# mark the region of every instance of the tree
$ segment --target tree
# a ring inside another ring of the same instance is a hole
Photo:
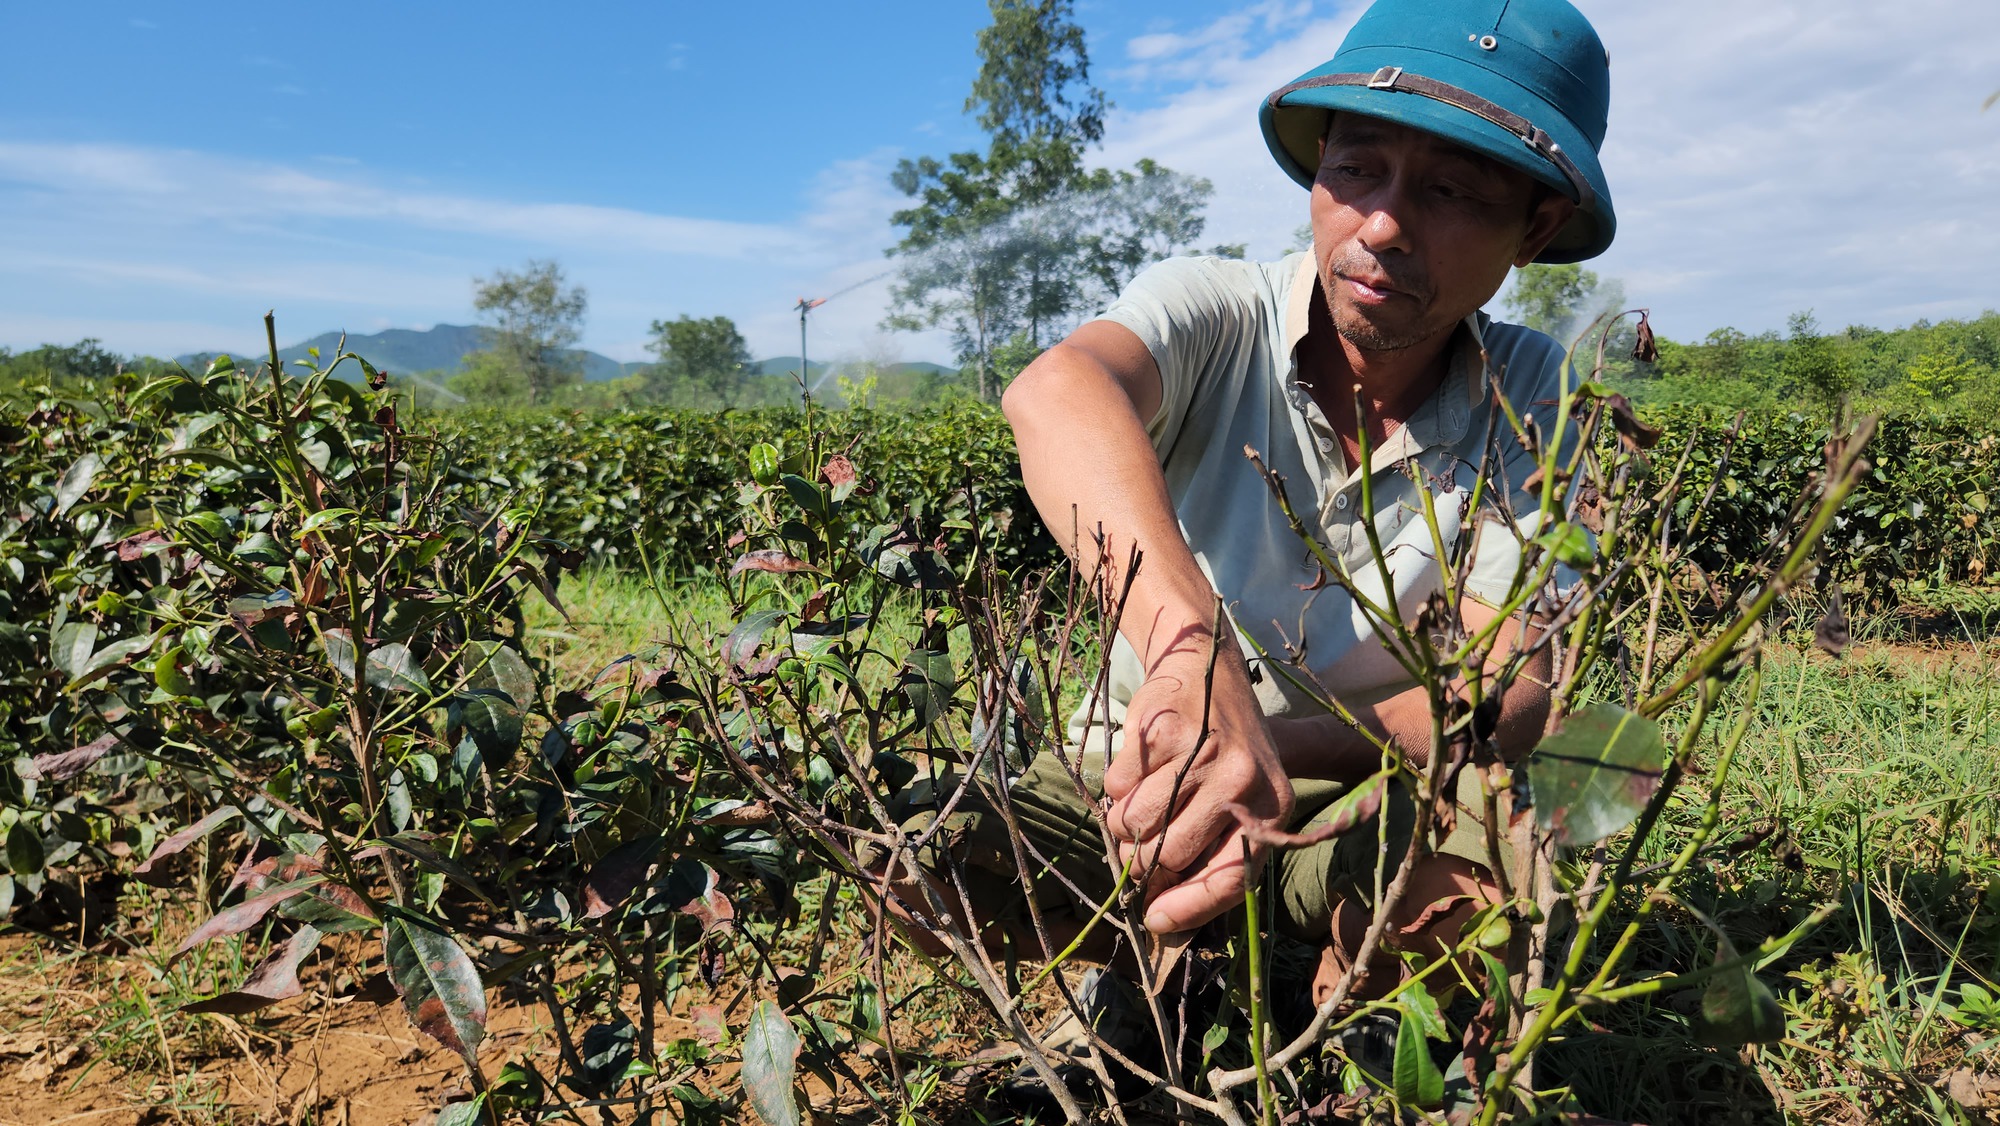
[[[1206,228],[1205,209],[1214,189],[1209,179],[1177,172],[1143,157],[1132,171],[1099,170],[1093,177],[1092,191],[1100,198],[1093,225],[1097,229],[1085,238],[1091,269],[1097,281],[1111,294],[1120,291],[1146,264],[1186,252],[1197,245]],[[1218,257],[1242,258],[1247,248],[1240,244],[1211,246],[1207,252]]]
[[[1547,334],[1565,344],[1569,343],[1574,331],[1581,329],[1582,314],[1593,306],[1600,284],[1599,275],[1574,263],[1553,265],[1537,263],[1517,270],[1513,285],[1503,300],[1503,305],[1525,326]]]
[[[751,360],[745,340],[731,318],[719,315],[700,320],[684,314],[672,321],[654,320],[650,327],[652,338],[648,347],[659,359],[646,373],[645,381],[649,395],[662,400],[684,390],[710,397],[725,407],[734,406],[742,390]]]
[[[891,253],[902,260],[886,327],[915,330],[944,326],[950,330],[981,398],[992,399],[1009,376],[995,365],[995,351],[1004,345],[1031,354],[1053,342],[1104,290],[1120,288],[1149,257],[1189,250],[1205,224],[1200,214],[1213,190],[1209,182],[1142,161],[1135,172],[1086,171],[1083,154],[1102,137],[1106,98],[1089,83],[1089,61],[1082,29],[1072,21],[1072,0],[988,0],[994,22],[977,36],[981,66],[965,106],[989,136],[988,150],[901,161],[890,180],[915,203],[891,217],[906,233]],[[1241,255],[1242,247],[1218,247]]]
[[[1963,351],[1946,345],[1926,351],[1910,364],[1906,372],[1906,380],[1917,398],[1928,401],[1939,401],[1951,398],[1961,390],[1973,385],[1982,373],[1979,368]]]
[[[1820,333],[1818,323],[1811,310],[1792,314],[1788,319],[1788,340],[1779,367],[1780,378],[1788,394],[1809,397],[1831,414],[1837,411],[1853,382],[1851,369],[1832,341]]]
[[[490,278],[475,279],[475,308],[492,320],[491,344],[468,366],[480,372],[482,384],[507,375],[524,388],[529,402],[549,402],[558,387],[581,382],[581,361],[571,348],[577,342],[588,299],[582,287],[566,285],[560,266],[551,260],[530,261],[519,273],[500,269]]]

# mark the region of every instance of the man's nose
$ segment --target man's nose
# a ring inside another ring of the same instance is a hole
[[[1411,220],[1413,215],[1412,203],[1404,192],[1393,187],[1374,195],[1369,201],[1357,238],[1370,251],[1377,254],[1393,251],[1408,253],[1413,249]]]

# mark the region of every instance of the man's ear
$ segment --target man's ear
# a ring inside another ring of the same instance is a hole
[[[1529,266],[1565,226],[1576,211],[1576,204],[1565,196],[1553,190],[1546,190],[1532,213],[1514,265],[1518,268]]]

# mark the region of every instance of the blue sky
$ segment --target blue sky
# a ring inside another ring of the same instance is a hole
[[[0,40],[12,46],[0,75],[0,347],[95,336],[126,352],[251,347],[264,309],[277,307],[283,338],[471,320],[471,277],[536,257],[556,257],[592,297],[584,342],[619,359],[642,359],[646,323],[659,316],[729,314],[761,355],[796,351],[793,299],[837,290],[882,272],[897,197],[885,178],[897,158],[969,148],[980,140],[960,111],[987,11],[978,0],[852,4],[144,4],[0,4]],[[2000,113],[1979,106],[2000,84],[2000,3],[1984,0],[1863,1],[1579,0],[1612,50],[1615,102],[1605,160],[1622,221],[1618,246],[1593,265],[1653,309],[1663,334],[1693,340],[1715,327],[1780,328],[1788,311],[1813,306],[1824,324],[1900,324],[2000,307]],[[1339,1],[1078,0],[1097,79],[1115,103],[1100,161],[1122,167],[1144,155],[1215,181],[1209,236],[1276,255],[1303,218],[1304,197],[1269,163],[1253,121],[1258,97],[1329,55],[1360,6]],[[816,313],[816,354],[947,360],[942,337],[881,332],[886,285],[876,280]]]

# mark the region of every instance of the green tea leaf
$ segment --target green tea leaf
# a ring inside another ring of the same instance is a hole
[[[487,689],[459,695],[448,708],[448,723],[455,728],[462,728],[483,759],[496,764],[504,762],[517,751],[523,741],[524,719],[522,711],[499,689]]]
[[[7,835],[5,853],[11,874],[16,877],[34,876],[41,872],[45,861],[45,849],[40,833],[26,821],[16,821]]]
[[[82,668],[78,670],[64,690],[73,692],[102,677],[133,657],[146,652],[152,647],[153,639],[148,635],[142,635],[111,643],[91,655]]]
[[[73,462],[58,481],[54,495],[53,515],[60,516],[68,512],[89,489],[101,467],[101,458],[97,453],[91,452],[83,455]]]
[[[1443,1099],[1443,1077],[1430,1055],[1422,1020],[1405,1008],[1402,1012],[1395,1043],[1393,1070],[1393,1080],[1396,1097],[1403,1102],[1419,1108],[1433,1108],[1441,1104]]]
[[[935,722],[950,705],[956,685],[954,669],[948,652],[925,649],[913,649],[906,658],[899,682],[902,693],[925,727]]]
[[[487,1092],[480,1092],[471,1099],[448,1104],[440,1110],[434,1122],[434,1126],[479,1126],[486,1122],[485,1105],[487,1098]]]
[[[752,478],[758,485],[769,486],[778,482],[780,471],[780,458],[777,449],[768,443],[758,443],[749,448],[748,457]]]
[[[97,626],[89,622],[68,622],[55,631],[51,645],[51,662],[74,680],[89,663],[91,655],[95,650],[98,634]]]
[[[1783,1009],[1770,990],[1752,971],[1749,963],[1742,963],[1711,978],[1702,996],[1700,1010],[1692,1022],[1693,1037],[1702,1044],[1731,1045],[1776,1042],[1784,1037],[1786,1025]]]
[[[584,1073],[579,1077],[588,1093],[602,1097],[611,1095],[635,1059],[637,1030],[630,1020],[621,1016],[614,1021],[595,1025],[585,1031],[580,1044]]]
[[[1559,732],[1542,740],[1527,763],[1537,823],[1559,843],[1575,847],[1590,844],[1626,827],[1639,816],[1658,787],[1668,748],[1658,723],[1610,703],[1597,703],[1570,715]]]
[[[478,670],[470,675],[466,686],[473,690],[495,689],[505,694],[519,710],[527,710],[537,702],[536,681],[530,666],[517,650],[503,642],[475,642],[468,643],[464,661],[467,667]]]
[[[432,692],[432,687],[420,663],[404,643],[394,642],[375,649],[368,654],[368,680],[370,684],[394,691],[410,692],[428,695]]]
[[[415,1026],[472,1063],[485,1030],[487,1004],[476,967],[455,940],[431,920],[394,908],[384,923],[384,949],[390,976]]]
[[[793,1089],[796,1058],[801,1043],[788,1019],[775,1002],[767,999],[759,1002],[753,1012],[743,1037],[741,1072],[742,1085],[752,1107],[766,1126],[800,1126],[801,1121]]]

